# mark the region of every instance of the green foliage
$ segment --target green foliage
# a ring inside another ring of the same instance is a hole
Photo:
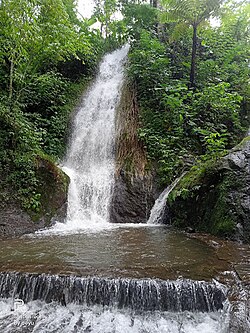
[[[213,133],[211,133],[204,138],[206,142],[207,150],[212,154],[217,154],[217,153],[225,150],[227,138],[226,139],[226,135],[221,134],[217,132]]]
[[[183,21],[190,25],[196,24],[200,24],[203,20],[208,18],[218,10],[223,0],[161,0],[164,7],[164,11],[162,15],[162,19],[165,20],[174,22],[179,21]]]
[[[183,33],[184,29],[188,27],[192,27],[192,50],[190,66],[190,81],[189,86],[192,88],[196,87],[196,68],[197,48],[198,40],[197,31],[200,26],[208,19],[218,11],[223,0],[161,0],[164,6],[164,10],[161,14],[161,20],[164,22],[174,22],[176,23],[173,30],[172,36],[176,37],[180,35],[180,32]]]
[[[248,29],[248,10],[241,7],[233,13],[231,9],[226,6],[226,10],[222,10],[222,25],[218,28],[211,28],[208,24],[200,26],[197,44],[197,74],[196,89],[189,89],[189,85],[190,55],[189,51],[192,41],[188,30],[182,32],[178,40],[170,38],[179,23],[177,12],[176,23],[168,23],[163,29],[167,27],[170,31],[166,30],[164,40],[156,38],[155,31],[147,32],[138,26],[137,39],[133,41],[129,57],[130,62],[128,72],[130,79],[135,81],[141,110],[140,117],[141,125],[139,136],[145,146],[149,158],[157,168],[158,174],[162,183],[167,183],[187,166],[189,166],[199,160],[217,159],[224,154],[242,138],[246,129],[246,115],[249,111],[249,67],[248,63],[249,55],[249,39],[245,34]],[[168,12],[175,11],[172,2],[168,1]],[[194,16],[195,11],[184,10],[182,14]],[[201,19],[207,18],[211,8],[207,1],[208,11]],[[180,1],[182,5],[193,5],[188,1]],[[202,13],[206,8],[200,8]],[[186,40],[183,36],[187,36]]]
[[[242,130],[240,123],[239,115],[240,103],[242,98],[239,94],[227,92],[230,88],[229,84],[223,83],[214,85],[210,85],[204,88],[202,91],[193,93],[189,105],[185,105],[186,111],[185,115],[186,117],[186,130],[195,135],[201,144],[212,135],[213,138],[221,140],[222,135],[223,136],[225,145],[228,148],[237,143],[238,135]],[[226,144],[226,139],[228,135],[228,144]]]
[[[129,70],[128,75],[136,82],[139,95],[139,98],[145,101],[151,100],[150,101],[151,104],[155,100],[156,103],[158,103],[157,92],[160,87],[160,84],[164,82],[166,78],[169,74],[168,66],[169,62],[165,55],[165,49],[163,45],[157,39],[152,37],[149,33],[142,29],[140,40],[134,44],[131,51],[129,56],[130,62]]]
[[[89,30],[88,21],[80,21],[77,16],[75,0],[2,0],[0,7],[0,133],[0,170],[2,175],[1,180],[5,187],[11,189],[11,196],[19,201],[26,210],[38,213],[41,208],[41,186],[38,174],[38,165],[37,158],[45,153],[49,154],[55,160],[63,155],[65,148],[65,138],[67,130],[69,115],[89,76],[95,69],[97,61],[102,53],[103,40],[99,32]]]
[[[133,40],[139,41],[140,37],[142,31],[146,31],[152,33],[156,36],[157,14],[157,9],[153,8],[147,4],[140,4],[133,2],[127,2],[123,4],[122,13],[124,17],[124,22],[126,26],[127,30],[126,34],[128,35],[130,40],[135,41]]]
[[[1,104],[0,120],[1,124],[1,131],[0,142],[2,149],[0,155],[0,168],[2,175],[5,175],[5,181],[14,189],[16,194],[20,199],[26,209],[34,200],[34,198],[38,198],[38,194],[36,193],[36,189],[38,182],[36,175],[35,159],[40,149],[41,142],[42,140],[41,135],[36,127],[30,122],[26,118],[22,111],[16,107],[12,109],[12,115],[9,114],[8,106],[4,105],[4,99],[2,99]],[[39,205],[35,207],[38,209]]]
[[[87,32],[81,30],[81,23],[77,26],[68,13],[68,7],[65,7],[66,1],[59,0],[55,1],[49,0],[33,1],[23,0],[19,1],[11,0],[3,0],[0,9],[0,19],[1,24],[0,63],[6,72],[5,76],[6,80],[5,85],[8,89],[10,98],[12,98],[14,102],[18,101],[23,92],[28,89],[26,86],[30,81],[34,75],[40,74],[55,68],[61,62],[77,59],[83,63],[87,63],[93,56],[95,59],[95,47],[91,43],[91,35]]]
[[[101,25],[101,33],[105,33],[106,38],[109,36],[110,32],[110,28],[109,26],[112,21],[112,17],[116,11],[117,9],[117,1],[115,0],[94,0],[95,6],[94,15],[100,23]],[[105,31],[102,30],[104,29]]]
[[[67,140],[69,119],[72,110],[76,105],[79,101],[79,97],[86,88],[87,83],[89,83],[89,78],[83,78],[80,82],[68,84],[64,92],[63,98],[63,102],[57,104],[52,115],[51,116],[49,121],[45,124],[46,134],[44,137],[44,151],[55,159],[61,159],[65,152]]]

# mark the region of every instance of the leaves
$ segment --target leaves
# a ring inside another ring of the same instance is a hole
[[[1,148],[0,157],[0,170],[7,182],[26,209],[40,210],[40,194],[36,192],[39,185],[37,174],[37,156],[46,152],[57,158],[62,155],[65,149],[65,136],[69,115],[75,99],[83,85],[82,77],[91,73],[101,52],[103,41],[99,34],[89,30],[88,23],[79,21],[76,12],[76,2],[72,0],[2,0],[0,7],[0,141]]]
[[[148,156],[157,166],[157,171],[162,183],[169,182],[176,174],[180,174],[185,165],[190,165],[199,159],[206,160],[216,158],[224,154],[226,150],[236,144],[244,134],[242,113],[249,112],[249,99],[250,95],[249,86],[249,72],[248,57],[249,47],[247,38],[244,32],[248,30],[245,10],[241,7],[238,12],[232,13],[231,9],[223,10],[223,24],[218,28],[211,28],[208,24],[200,26],[197,42],[197,78],[196,89],[188,89],[188,70],[190,70],[190,59],[191,37],[190,32],[187,28],[188,20],[184,19],[179,23],[179,17],[175,17],[175,23],[171,22],[166,25],[166,36],[171,37],[175,31],[179,34],[178,38],[169,38],[159,41],[153,31],[146,33],[142,27],[137,36],[137,40],[133,42],[130,57],[129,75],[136,83],[141,111],[141,127],[138,134],[146,147]],[[186,15],[186,4],[193,6],[197,1],[163,1],[169,5],[168,12],[174,14],[174,10],[181,9],[169,6],[174,3],[185,4],[181,13]],[[208,17],[208,10],[200,18]],[[204,9],[198,6],[198,10],[203,14]],[[209,3],[207,3],[209,11],[213,14]],[[229,15],[230,24],[226,19],[226,15]]]

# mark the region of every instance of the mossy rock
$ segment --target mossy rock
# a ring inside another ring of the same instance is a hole
[[[39,184],[37,191],[40,195],[40,203],[39,210],[36,212],[33,210],[28,211],[34,222],[39,221],[41,218],[46,226],[47,226],[56,215],[59,219],[63,219],[66,214],[66,209],[67,195],[69,182],[69,178],[55,163],[45,156],[38,156],[37,159],[37,171],[36,171]]]
[[[247,137],[226,156],[216,160],[212,160],[201,163],[195,166],[181,179],[168,198],[168,203],[170,207],[171,223],[176,226],[182,228],[191,228],[197,230],[232,239],[239,239],[250,243],[250,148],[250,137]]]
[[[69,179],[67,175],[55,165],[55,163],[44,156],[43,157],[39,156],[36,161],[36,175],[40,184],[37,189],[37,193],[39,196],[37,202],[39,203],[38,210],[25,209],[21,203],[14,189],[8,184],[5,187],[0,200],[1,207],[0,212],[0,219],[1,223],[0,228],[0,237],[9,237],[22,235],[28,233],[32,233],[49,225],[52,219],[56,217],[56,220],[63,220],[66,215],[67,189],[68,189]],[[6,185],[2,179],[0,182],[0,187]]]

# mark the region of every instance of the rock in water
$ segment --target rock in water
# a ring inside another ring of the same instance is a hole
[[[135,178],[132,180],[128,177],[122,174],[117,178],[115,182],[111,204],[110,214],[111,222],[116,223],[146,223],[147,220],[150,214],[150,210],[153,205],[154,201],[153,194],[151,189],[148,184],[148,178]]]

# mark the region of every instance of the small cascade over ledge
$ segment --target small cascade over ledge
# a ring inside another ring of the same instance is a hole
[[[163,191],[155,202],[155,203],[151,210],[149,220],[148,218],[147,224],[161,224],[163,221],[165,214],[166,205],[166,201],[168,197],[171,192],[176,186],[186,173],[187,172],[185,172],[181,174],[181,176],[174,180],[175,181],[171,184]]]
[[[74,304],[91,306],[97,305],[105,307],[121,309],[130,309],[136,311],[160,311],[181,312],[185,311],[200,312],[212,312],[217,311],[223,308],[226,297],[226,288],[215,283],[210,283],[202,281],[195,281],[182,279],[177,281],[145,279],[132,279],[124,278],[114,279],[108,278],[88,277],[62,276],[42,274],[6,273],[0,273],[0,298],[20,299],[27,303],[36,300],[45,301],[46,303],[57,302],[63,305],[74,303]]]

